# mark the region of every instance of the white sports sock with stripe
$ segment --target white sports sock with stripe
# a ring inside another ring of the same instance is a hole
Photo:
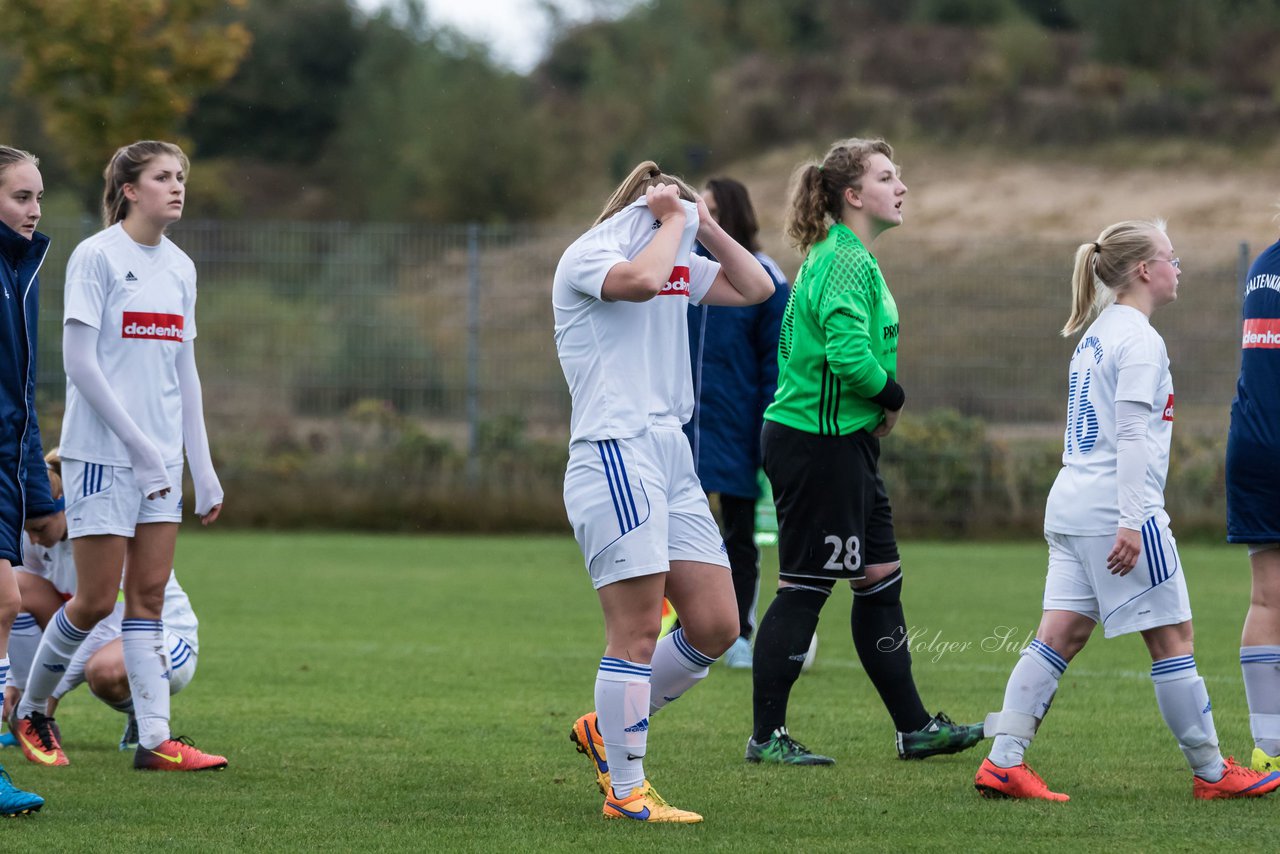
[[[166,654],[163,621],[127,617],[122,622],[122,638],[123,654],[139,730],[139,744],[151,750],[170,738],[170,703],[168,658]]]
[[[68,664],[93,627],[82,630],[72,624],[66,616],[65,606],[56,612],[42,638],[31,664],[26,690],[19,705],[17,717],[22,718],[35,711],[45,713],[47,700],[56,688]]]
[[[1151,672],[1158,704],[1164,720],[1177,739],[1180,747],[1195,775],[1209,782],[1216,782],[1223,777],[1225,766],[1220,751],[1210,703],[1203,679],[1198,674],[1193,655],[1173,657],[1153,662]]]
[[[651,714],[678,698],[695,684],[708,675],[710,665],[717,660],[699,652],[686,640],[683,628],[679,628],[658,641],[652,660],[651,688],[649,707]]]
[[[651,667],[607,656],[601,659],[595,684],[595,704],[598,728],[605,745],[612,787],[616,796],[624,798],[644,782],[643,758],[646,751]]]
[[[1046,644],[1035,639],[1023,649],[1006,686],[1002,714],[1013,713],[1010,717],[1022,716],[1026,721],[1034,717],[1036,728],[1049,711],[1061,677],[1068,665],[1067,660]],[[989,758],[993,764],[1003,768],[1015,767],[1022,764],[1025,752],[1034,735],[1015,735],[1005,732],[995,734]]]
[[[40,643],[42,632],[34,617],[26,612],[21,612],[16,618],[9,636],[8,655],[10,666],[8,684],[21,690],[25,690],[32,662]]]
[[[1241,668],[1249,707],[1251,733],[1256,747],[1273,757],[1280,755],[1280,646],[1273,645],[1241,646],[1240,653]]]

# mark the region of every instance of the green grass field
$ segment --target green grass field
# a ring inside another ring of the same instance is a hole
[[[839,589],[823,614],[817,663],[795,688],[789,725],[796,738],[839,761],[831,768],[757,767],[741,761],[750,726],[750,674],[718,667],[697,689],[654,719],[646,768],[671,802],[706,814],[701,826],[652,827],[603,821],[589,763],[567,741],[571,723],[591,702],[595,665],[602,650],[602,620],[574,543],[567,537],[478,538],[193,532],[179,541],[178,572],[202,620],[199,670],[191,686],[174,700],[174,729],[231,760],[225,773],[153,776],[134,772],[116,746],[121,718],[81,690],[66,699],[58,714],[72,765],[54,770],[28,765],[14,749],[0,755],[18,783],[46,795],[45,810],[0,828],[5,851],[289,850],[310,851],[651,851],[680,846],[729,851],[1201,851],[1209,845],[1269,849],[1279,805],[1275,797],[1247,802],[1194,802],[1189,771],[1156,709],[1145,650],[1138,637],[1094,641],[1074,662],[1028,760],[1055,788],[1073,795],[1069,805],[982,800],[971,785],[984,750],[908,764],[895,759],[892,725],[859,666],[848,634],[848,589]],[[907,612],[914,637],[916,675],[927,706],[967,722],[997,708],[1018,649],[1037,622],[1044,563],[1043,544],[929,543],[904,546]],[[1197,661],[1209,685],[1224,753],[1247,757],[1251,746],[1238,663],[1239,629],[1248,597],[1247,560],[1241,548],[1183,546],[1198,630]],[[771,597],[774,554],[768,553],[761,613]]]

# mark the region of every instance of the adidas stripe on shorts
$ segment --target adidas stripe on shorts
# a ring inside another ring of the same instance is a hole
[[[1185,577],[1167,515],[1162,511],[1141,526],[1142,546],[1135,568],[1123,576],[1113,575],[1107,568],[1107,556],[1115,544],[1115,536],[1078,536],[1044,532],[1050,549],[1043,606],[1045,610],[1064,610],[1078,613],[1102,624],[1107,638],[1161,626],[1178,624],[1192,619]]]
[[[132,468],[64,459],[62,464],[68,533],[69,538],[105,534],[133,537],[137,523],[181,522],[183,463],[168,467],[169,482],[174,486],[166,496],[149,500],[140,491],[135,482]]]
[[[567,513],[595,588],[629,578],[668,571],[671,560],[689,560],[729,567],[723,540],[695,471],[688,440],[679,428],[654,427],[634,438],[596,441],[583,440],[572,443],[564,485],[564,499]]]

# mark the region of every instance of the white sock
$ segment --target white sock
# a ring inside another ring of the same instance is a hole
[[[19,706],[17,717],[22,718],[36,711],[44,713],[47,700],[57,686],[68,664],[92,628],[82,630],[73,625],[66,616],[65,606],[56,612],[42,638],[32,661],[25,691]]]
[[[647,741],[651,667],[607,656],[601,659],[595,684],[595,706],[597,714],[597,725],[606,748],[606,757],[615,796],[625,798],[644,782],[643,762]]]
[[[710,666],[716,659],[706,656],[697,650],[686,640],[683,627],[659,639],[652,659],[651,692],[649,702],[650,715],[679,697],[695,684],[708,675]]]
[[[21,690],[25,690],[31,665],[39,645],[42,632],[34,617],[30,613],[22,612],[16,618],[9,637],[8,655],[10,666],[8,684]]]
[[[1269,756],[1280,756],[1280,646],[1272,645],[1240,647],[1240,661],[1250,715],[1250,726],[1255,745]]]
[[[1209,782],[1216,782],[1223,777],[1225,766],[1220,752],[1209,699],[1203,679],[1199,677],[1193,655],[1184,655],[1153,662],[1151,672],[1158,704],[1164,720],[1177,739],[1180,747],[1195,775]]]
[[[1052,648],[1034,638],[1029,645],[1023,649],[1007,683],[1002,712],[1010,712],[1035,718],[1037,727],[1048,711],[1068,662]],[[1032,738],[997,732],[988,757],[994,765],[1006,768],[1021,765]]]
[[[0,691],[6,685],[10,674],[10,660],[7,656],[0,659]]]
[[[122,638],[123,654],[139,729],[139,742],[144,748],[153,749],[171,737],[169,722],[170,712],[169,672],[162,621],[136,618],[122,620]]]

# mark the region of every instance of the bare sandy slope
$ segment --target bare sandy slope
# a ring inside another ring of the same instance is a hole
[[[1013,160],[971,146],[953,149],[907,145],[897,151],[909,189],[903,235],[918,239],[967,237],[978,240],[1020,238],[1089,241],[1103,226],[1122,219],[1164,217],[1177,251],[1233,257],[1241,241],[1247,241],[1255,252],[1275,239],[1280,229],[1276,216],[1280,209],[1280,158],[1276,153],[1252,154],[1157,145],[1107,153],[1098,157],[1049,155]],[[765,247],[788,269],[798,261],[781,236],[787,181],[795,165],[820,152],[804,147],[775,152],[725,171],[744,180],[757,204]],[[1127,165],[1135,159],[1144,165]]]

